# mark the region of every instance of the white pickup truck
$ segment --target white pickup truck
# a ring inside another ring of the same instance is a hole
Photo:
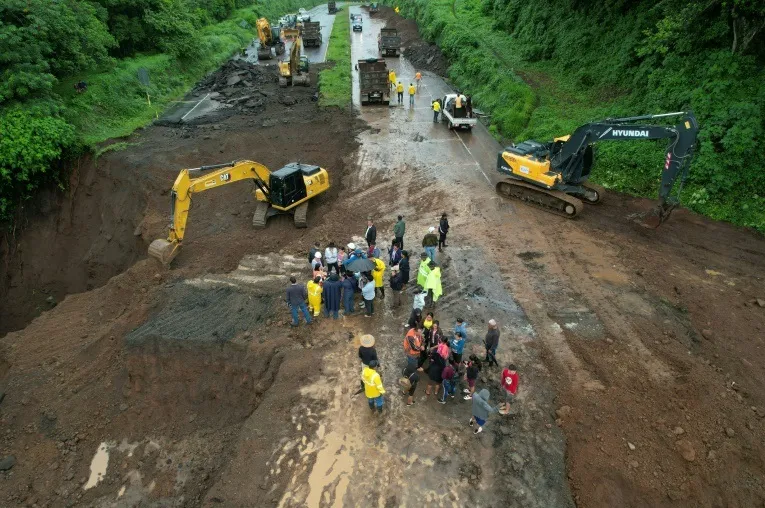
[[[471,130],[477,123],[477,119],[468,117],[466,105],[464,98],[462,101],[462,107],[458,108],[455,107],[457,94],[446,94],[442,99],[442,119],[447,122],[449,129],[456,129],[461,128]]]

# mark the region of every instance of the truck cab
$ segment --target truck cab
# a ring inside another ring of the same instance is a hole
[[[297,21],[302,23],[309,22],[311,21],[311,17],[307,10],[305,8],[301,8],[298,10],[298,14]]]

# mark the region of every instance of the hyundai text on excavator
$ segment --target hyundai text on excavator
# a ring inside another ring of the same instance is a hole
[[[264,165],[247,160],[181,170],[172,187],[169,233],[167,239],[156,239],[149,245],[148,254],[167,266],[179,253],[185,234],[189,211],[193,194],[248,179],[254,183],[253,194],[258,203],[253,217],[253,226],[263,229],[269,216],[284,213],[294,214],[295,227],[302,228],[307,226],[308,201],[330,189],[328,171],[318,166],[299,163],[290,163],[273,173]]]
[[[256,25],[259,42],[257,54],[258,60],[271,59],[272,57],[271,48],[274,48],[277,56],[285,54],[285,45],[280,38],[281,29],[277,27],[272,28],[269,22],[266,18],[261,18],[256,21]]]
[[[586,124],[576,129],[571,135],[557,138],[547,144],[531,140],[509,146],[498,154],[497,171],[511,177],[498,182],[495,188],[500,195],[521,200],[556,214],[571,218],[579,214],[585,203],[593,204],[601,201],[604,191],[602,187],[588,182],[594,159],[593,144],[601,141],[620,140],[648,140],[669,139],[659,191],[659,204],[644,223],[648,226],[656,227],[665,221],[678,203],[678,198],[671,196],[675,182],[680,179],[679,195],[694,153],[699,127],[693,112],[676,112],[672,113],[610,119]],[[670,117],[682,117],[675,126],[640,124],[634,122],[655,121]]]
[[[307,56],[301,56],[301,52],[302,42],[301,37],[297,37],[292,46],[288,60],[283,61],[278,63],[279,71],[279,86],[283,87],[300,85],[305,86],[310,86],[309,67],[309,62]]]

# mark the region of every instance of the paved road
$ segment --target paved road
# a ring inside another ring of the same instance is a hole
[[[311,63],[321,63],[325,61],[330,36],[334,23],[335,15],[330,15],[326,4],[322,4],[310,9],[311,21],[317,21],[321,23],[322,45],[317,48],[303,48],[303,54],[307,56]],[[291,40],[285,40],[285,55],[268,60],[257,61],[257,51],[258,43],[256,37],[250,46],[248,46],[245,57],[235,57],[242,58],[252,63],[262,65],[270,65],[275,63],[288,57],[293,41]],[[274,24],[278,23],[278,20],[269,20]]]
[[[310,469],[294,469],[279,506],[437,506],[448,507],[475,506],[572,506],[565,481],[563,445],[557,429],[540,433],[545,415],[541,412],[512,419],[495,417],[482,438],[475,438],[467,425],[472,404],[457,397],[442,405],[424,395],[427,376],[422,373],[414,407],[405,406],[396,386],[403,360],[401,326],[411,307],[409,294],[405,309],[393,309],[388,298],[375,302],[377,319],[359,323],[342,321],[354,334],[371,333],[377,338],[377,350],[389,394],[388,413],[382,420],[368,414],[362,397],[350,399],[344,388],[358,384],[358,359],[351,347],[329,351],[322,364],[324,379],[305,389],[306,399],[321,403],[319,432],[310,438]],[[502,268],[489,255],[490,241],[480,237],[488,209],[499,208],[503,218],[514,212],[494,191],[494,166],[499,146],[482,125],[471,132],[451,132],[444,123],[433,123],[431,100],[450,90],[447,84],[435,75],[424,73],[424,83],[412,109],[405,94],[404,105],[361,107],[358,103],[358,72],[353,72],[354,102],[370,128],[360,133],[355,172],[344,184],[344,199],[366,215],[371,212],[379,223],[391,224],[399,212],[408,219],[404,247],[412,253],[412,275],[416,277],[421,239],[429,226],[436,226],[443,209],[453,213],[454,240],[436,259],[443,271],[444,292],[436,307],[437,317],[448,332],[457,316],[469,322],[467,353],[481,353],[479,342],[489,318],[502,322],[502,337],[510,337],[499,358],[502,363],[512,360],[524,365],[538,364],[538,352],[531,346],[536,333],[518,302],[496,279]],[[341,14],[362,14],[365,30],[351,35],[353,61],[377,56],[377,34],[384,23],[356,5]],[[527,408],[547,407],[552,390],[543,382],[528,385],[529,397],[522,403]],[[385,59],[407,86],[416,72],[404,57]],[[378,244],[383,250],[390,244],[390,228],[378,226]],[[284,455],[301,443],[289,442],[273,456]],[[309,413],[310,406],[300,408],[300,414]],[[545,367],[534,365],[539,374]],[[485,376],[497,375],[489,369]]]

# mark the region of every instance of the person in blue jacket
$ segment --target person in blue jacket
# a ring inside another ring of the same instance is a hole
[[[454,337],[450,341],[450,346],[452,354],[452,359],[453,363],[459,365],[461,362],[464,349],[465,341],[464,337],[462,336],[462,332],[458,331],[454,333]]]
[[[344,314],[349,315],[353,313],[354,307],[354,295],[357,285],[357,281],[354,275],[347,271],[341,284],[342,290],[342,296],[344,308]]]

